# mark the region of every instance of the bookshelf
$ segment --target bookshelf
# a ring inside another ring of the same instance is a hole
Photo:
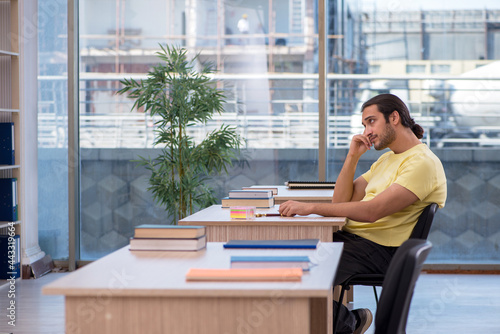
[[[14,178],[18,179],[16,190],[16,194],[18,207],[17,209],[18,217],[16,221],[0,221],[0,234],[10,234],[14,226],[16,235],[21,235],[22,218],[20,208],[22,205],[19,194],[22,161],[21,146],[22,119],[21,98],[21,57],[19,41],[21,36],[20,25],[20,9],[18,0],[0,0],[0,123],[11,122],[14,124],[14,146],[15,164],[5,165],[0,165],[0,178]],[[0,280],[0,285],[5,283],[5,280]],[[1,254],[3,262],[5,254]],[[21,248],[16,250],[21,253]]]

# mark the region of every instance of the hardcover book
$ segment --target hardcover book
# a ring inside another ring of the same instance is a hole
[[[273,196],[278,194],[278,188],[274,186],[256,185],[252,185],[254,186],[246,187],[242,187],[242,190],[268,190],[272,191]]]
[[[169,239],[165,238],[161,239],[157,238],[131,238],[129,250],[134,251],[195,251],[200,250],[206,247],[206,236],[203,236],[199,238],[187,239]]]
[[[300,268],[303,270],[309,270],[310,260],[308,256],[231,256],[231,268]]]
[[[221,200],[222,208],[229,208],[235,206],[246,206],[260,208],[270,208],[274,206],[274,197],[266,198],[232,198],[226,197]]]
[[[335,182],[319,181],[288,181],[284,184],[290,189],[334,189],[335,187]]]
[[[273,193],[272,190],[233,190],[229,191],[229,198],[262,198],[267,199],[273,197]]]
[[[277,268],[255,269],[203,269],[191,268],[186,275],[186,280],[189,281],[300,281],[303,273],[302,269],[298,268]]]
[[[230,240],[222,246],[225,248],[286,248],[295,249],[293,248],[302,249],[316,249],[319,239],[298,239],[294,240]]]
[[[205,226],[193,226],[171,225],[144,224],[143,224],[135,227],[134,238],[179,238],[181,239],[198,238],[205,235]]]

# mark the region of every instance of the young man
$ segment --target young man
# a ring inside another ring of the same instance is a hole
[[[392,257],[399,246],[408,239],[423,209],[431,203],[437,203],[440,207],[444,206],[447,194],[445,173],[440,161],[426,145],[419,141],[423,136],[423,129],[412,119],[406,106],[398,97],[390,94],[381,94],[365,102],[362,107],[362,123],[365,128],[363,133],[353,137],[345,162],[336,182],[332,203],[303,203],[289,200],[280,206],[280,213],[287,216],[315,214],[326,216],[344,216],[348,218],[343,230],[334,234],[334,241],[344,242],[344,249],[339,266],[335,284],[339,284],[353,274],[362,273],[385,273]],[[368,328],[372,320],[372,313],[366,309],[350,311],[340,304],[342,308],[337,333],[364,333]],[[385,153],[361,176],[354,179],[355,170],[360,158],[373,145],[376,150],[391,149]]]

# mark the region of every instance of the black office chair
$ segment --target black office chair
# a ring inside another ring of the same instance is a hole
[[[354,274],[342,283],[341,284],[341,291],[339,299],[339,302],[342,302],[345,294],[345,291],[350,289],[350,287],[355,285],[372,286],[374,293],[377,306],[378,306],[379,300],[376,287],[384,286],[383,285],[385,274]],[[411,234],[409,239],[427,239],[435,214],[439,206],[435,203],[432,203],[423,210]],[[336,333],[337,321],[340,314],[340,308],[337,308],[337,312],[334,319],[334,329],[333,333]]]
[[[384,282],[380,298],[375,317],[375,334],[404,334],[406,327],[409,310],[416,282],[420,274],[423,264],[433,246],[429,241],[421,239],[409,239],[400,246],[390,263]]]

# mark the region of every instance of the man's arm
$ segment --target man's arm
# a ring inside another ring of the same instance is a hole
[[[356,169],[357,163],[359,159],[355,161],[348,156],[345,161],[342,169],[336,181],[335,188],[332,199],[332,203],[338,203],[356,201],[360,201],[364,197],[367,184],[367,181],[363,177],[359,177],[353,181],[354,175]]]
[[[293,201],[288,201],[280,205],[279,212],[285,216],[317,214],[324,216],[328,216],[347,217],[353,220],[364,222],[374,222],[384,217],[400,211],[417,201],[418,197],[411,191],[398,184],[393,184],[388,188],[371,200],[367,201],[362,201],[338,203],[305,203]]]
[[[334,193],[332,199],[332,203],[338,203],[355,201],[359,201],[364,197],[367,184],[363,177],[359,177],[354,181],[354,176],[357,165],[361,156],[369,149],[371,144],[367,136],[363,135],[357,135],[353,137],[350,146],[349,151],[345,160],[342,168],[336,181]]]

